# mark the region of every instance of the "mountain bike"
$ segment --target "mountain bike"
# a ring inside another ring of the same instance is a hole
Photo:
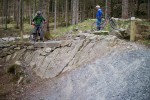
[[[43,25],[38,25],[32,24],[35,29],[36,26],[36,33],[31,32],[29,39],[29,40],[34,42],[38,42],[39,40],[45,42],[44,41],[44,38]],[[45,24],[47,23],[42,23]],[[40,38],[41,39],[39,39],[39,38]]]
[[[94,31],[103,30],[109,22],[110,25],[111,27],[112,28],[115,30],[118,30],[119,28],[118,29],[118,25],[116,21],[117,20],[115,20],[112,18],[108,16],[107,17],[106,19],[101,21],[100,26],[97,27],[97,22],[94,22],[91,26],[91,30]]]

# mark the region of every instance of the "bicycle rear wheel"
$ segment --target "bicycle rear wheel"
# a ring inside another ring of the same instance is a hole
[[[32,32],[31,34],[30,32],[29,41],[32,42],[33,42],[33,37],[34,37]]]

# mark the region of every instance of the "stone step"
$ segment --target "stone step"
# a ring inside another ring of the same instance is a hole
[[[99,31],[94,31],[93,34],[98,35],[108,35],[109,31],[105,31],[101,30]]]
[[[34,43],[34,47],[39,48],[47,48],[50,47],[48,48],[60,47],[61,45],[61,41],[48,41],[46,42],[36,42]]]

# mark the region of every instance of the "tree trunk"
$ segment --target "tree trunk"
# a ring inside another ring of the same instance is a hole
[[[141,1],[137,0],[137,7],[136,14],[138,17],[139,14],[140,2]]]
[[[66,0],[66,7],[65,12],[65,16],[66,28],[68,25],[68,0]]]
[[[108,8],[107,4],[108,4],[107,0],[105,0],[105,20],[107,18]]]
[[[13,0],[13,19],[15,22],[16,18],[16,0]]]
[[[31,3],[29,3],[29,15],[30,19],[29,23],[31,24],[32,18],[32,10]]]
[[[3,0],[3,13],[2,22],[4,28],[5,20],[5,0]]]
[[[47,26],[43,28],[44,32],[49,33],[50,29],[49,31],[49,22],[48,24],[49,20],[49,0],[42,0],[42,9],[43,15],[47,22],[45,26]]]
[[[73,0],[72,3],[72,25],[73,25],[78,23],[78,19],[79,11],[78,13],[79,9],[79,0]]]
[[[79,0],[77,0],[76,5],[76,24],[78,24],[79,20],[78,21],[79,17]]]
[[[8,0],[3,1],[5,2],[4,9],[5,22],[5,28],[7,31],[7,25],[8,13]]]
[[[131,17],[135,17],[135,4],[134,0],[132,0],[131,5],[132,5],[131,10]]]
[[[20,10],[19,3],[21,1],[17,0],[17,4],[15,5],[17,5],[16,9],[17,7],[16,12],[16,27],[18,30],[19,26],[19,24],[20,20],[19,22],[20,18],[20,13],[19,15],[20,11],[19,8]]]
[[[37,10],[42,11],[43,7],[43,3],[47,0],[39,0],[39,6],[38,4],[39,8],[38,6],[39,9]]]
[[[81,1],[79,1],[79,5],[80,3],[79,8],[79,22],[82,22],[82,5],[83,5]]]
[[[76,0],[72,0],[72,25],[76,24]]]
[[[20,0],[20,29],[21,41],[23,41],[23,0]]]
[[[148,11],[147,9],[148,13],[148,18],[150,18],[150,0],[148,0]]]
[[[11,22],[8,20],[10,20],[10,16],[12,12],[11,11],[12,7],[11,9],[11,2],[13,1],[6,0],[8,4],[7,5],[7,23]]]
[[[111,17],[114,17],[113,12],[114,12],[113,9],[113,0],[111,0],[111,10],[110,11]]]
[[[127,19],[128,17],[128,0],[122,0],[122,18]]]
[[[34,17],[36,12],[36,0],[34,0],[34,5],[33,12],[33,16],[31,17]]]
[[[54,22],[54,30],[56,30],[57,20],[57,0],[55,0],[55,9],[54,13],[55,11]]]
[[[86,4],[85,0],[84,0],[83,5],[83,17],[82,21],[86,20],[85,19],[85,16]]]

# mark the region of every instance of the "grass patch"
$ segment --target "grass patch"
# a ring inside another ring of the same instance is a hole
[[[140,42],[141,43],[145,45],[150,45],[150,40],[139,40]]]
[[[86,32],[88,29],[90,32],[91,28],[92,23],[96,20],[90,19],[86,20],[84,22],[80,23],[79,23],[76,25],[71,25],[67,27],[59,27],[55,30],[52,30],[51,33],[51,37],[53,38],[57,38],[64,37],[67,35],[65,34],[70,34],[74,35],[78,34],[79,30],[83,32]]]
[[[54,31],[52,26],[51,28],[52,25],[53,27],[53,23],[48,24],[50,25],[50,27],[50,33],[45,33],[45,38],[48,39],[52,39],[65,37],[67,34],[75,35],[79,33],[79,31],[86,32],[87,32],[91,31],[91,27],[92,23],[96,21],[96,19],[89,19],[84,21],[80,23],[79,23],[76,25],[71,25],[67,27],[59,27],[55,30]],[[14,24],[8,24],[8,30],[4,30],[8,37],[8,32],[9,34],[11,33],[16,36],[15,34],[17,34],[18,37],[19,35],[19,29],[16,29],[16,25]],[[32,25],[25,23],[24,26],[24,33],[27,34],[31,33],[31,32],[33,29]],[[108,23],[104,30],[110,31],[111,29],[110,25]]]

